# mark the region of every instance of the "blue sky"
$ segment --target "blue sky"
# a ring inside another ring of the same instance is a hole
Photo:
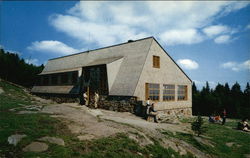
[[[17,53],[29,63],[32,63],[37,65],[45,63],[48,59],[111,45],[128,41],[130,39],[138,39],[150,36],[154,36],[169,54],[183,69],[192,80],[200,87],[204,85],[207,80],[213,88],[218,83],[223,83],[227,82],[231,85],[238,81],[244,90],[246,84],[250,79],[250,3],[242,1],[238,2],[230,1],[199,2],[195,1],[160,2],[140,1],[135,2],[81,1],[43,1],[39,2],[9,1],[0,1],[0,44],[4,49],[14,53]]]

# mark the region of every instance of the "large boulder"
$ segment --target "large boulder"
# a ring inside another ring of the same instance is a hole
[[[158,114],[158,118],[161,123],[166,123],[177,124],[181,124],[181,123],[178,118],[175,114],[167,115],[169,114]]]
[[[48,145],[44,143],[38,142],[32,142],[32,143],[28,145],[24,148],[22,150],[25,152],[42,152],[47,150],[48,149]]]

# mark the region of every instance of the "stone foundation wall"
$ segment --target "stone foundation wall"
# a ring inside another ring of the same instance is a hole
[[[110,96],[100,96],[100,99],[98,104],[98,108],[114,111],[123,112],[129,112],[134,113],[136,109],[136,107],[141,105],[143,103],[139,101],[137,101],[135,97],[126,97],[116,96],[118,97]],[[91,102],[90,105],[91,107]]]
[[[159,111],[159,113],[170,115],[181,115],[188,116],[192,116],[192,108],[176,108],[174,109],[168,109]]]

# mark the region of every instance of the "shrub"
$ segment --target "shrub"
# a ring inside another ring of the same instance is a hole
[[[191,129],[199,136],[204,133],[205,133],[205,127],[203,126],[204,122],[202,117],[199,115],[198,115],[196,119],[195,118],[194,122],[191,123]]]

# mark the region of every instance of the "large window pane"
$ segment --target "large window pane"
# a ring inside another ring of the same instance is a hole
[[[175,99],[175,85],[165,84],[163,84],[163,101],[174,101]]]
[[[146,87],[147,89],[146,99],[147,98],[149,97],[151,101],[152,100],[158,101],[159,99],[160,89],[159,88],[159,84],[152,84],[150,83],[145,85],[148,87]]]
[[[178,85],[178,100],[187,100],[187,85]]]

